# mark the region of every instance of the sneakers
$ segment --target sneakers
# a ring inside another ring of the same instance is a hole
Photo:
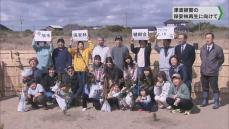
[[[82,110],[83,112],[87,110],[87,108],[83,108]]]
[[[171,110],[172,108],[173,107],[169,106],[165,109]]]
[[[179,109],[175,109],[170,111],[172,112],[170,113],[181,113],[181,110]]]
[[[46,105],[44,105],[43,109],[45,110],[49,110],[49,107]]]
[[[166,107],[164,105],[160,105],[159,107],[160,109],[164,109]]]
[[[186,111],[185,110],[184,115],[190,115],[191,111]]]

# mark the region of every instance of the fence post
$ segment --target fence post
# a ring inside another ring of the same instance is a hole
[[[0,84],[1,82],[0,87],[0,97],[4,97],[5,95],[5,80],[4,76],[5,66],[4,62],[0,62]]]

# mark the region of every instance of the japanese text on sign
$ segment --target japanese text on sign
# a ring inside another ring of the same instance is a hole
[[[87,41],[88,39],[88,30],[75,30],[73,31],[72,32],[72,37],[74,41]]]
[[[223,15],[223,10],[220,6],[216,6],[214,7],[173,7],[173,12],[172,16],[174,20],[218,20],[222,19]]]
[[[37,41],[47,41],[47,42],[51,41],[51,31],[41,31],[37,30],[36,32],[35,30],[35,35],[34,40]]]
[[[157,36],[158,34],[157,39],[174,39],[174,27],[164,27],[160,28],[157,28]]]
[[[132,38],[135,40],[148,40],[149,38],[148,33],[148,29],[132,29]]]

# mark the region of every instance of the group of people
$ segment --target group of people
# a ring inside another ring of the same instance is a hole
[[[63,38],[58,39],[57,43],[58,47],[54,49],[52,42],[32,42],[32,48],[36,51],[37,57],[33,57],[29,61],[30,68],[23,70],[28,72],[23,75],[23,81],[27,88],[26,93],[28,104],[31,104],[32,109],[37,109],[41,105],[48,110],[47,102],[56,103],[54,95],[56,93],[52,90],[53,86],[58,85],[60,95],[67,96],[67,109],[77,105],[82,105],[82,111],[87,111],[87,103],[92,103],[96,110],[101,110],[104,103],[108,103],[112,110],[118,109],[125,110],[153,111],[156,107],[169,109],[172,112],[183,112],[188,115],[193,106],[191,95],[192,91],[192,67],[195,60],[195,48],[191,45],[187,43],[187,35],[183,33],[177,35],[178,44],[174,47],[170,46],[172,39],[162,39],[163,44],[161,47],[157,44],[161,41],[156,39],[155,41],[149,40],[139,40],[139,47],[134,46],[134,40],[130,40],[130,50],[135,56],[134,60],[131,55],[128,48],[123,42],[122,36],[115,36],[115,45],[112,49],[105,45],[105,40],[102,36],[97,38],[98,45],[94,47],[94,43],[90,39],[86,42],[81,41],[75,42],[71,40],[67,48]],[[222,48],[217,45],[214,41],[214,33],[205,33],[206,44],[200,49],[201,65],[201,81],[203,92],[203,102],[201,106],[207,106],[209,97],[209,86],[212,86],[214,102],[213,108],[216,109],[220,106],[219,98],[218,77],[220,68],[224,61],[224,56]],[[159,53],[159,72],[153,72],[150,66],[151,52],[153,48]]]

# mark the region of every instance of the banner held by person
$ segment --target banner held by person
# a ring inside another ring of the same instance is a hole
[[[157,39],[174,39],[174,27],[160,27],[162,28],[157,28]]]
[[[132,29],[132,38],[135,40],[148,40],[149,39],[148,30],[149,29]]]
[[[72,39],[75,41],[88,41],[88,30],[73,30],[72,33]]]
[[[34,40],[37,41],[43,41],[50,42],[52,37],[51,38],[52,34],[51,36],[51,31],[42,31],[36,30],[34,34],[35,35]]]

